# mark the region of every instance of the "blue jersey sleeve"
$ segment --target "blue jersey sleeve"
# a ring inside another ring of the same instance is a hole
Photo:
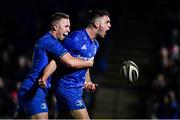
[[[59,41],[51,40],[50,42],[50,39],[47,43],[47,45],[46,50],[51,53],[55,55],[56,58],[60,58],[68,52],[62,45]]]

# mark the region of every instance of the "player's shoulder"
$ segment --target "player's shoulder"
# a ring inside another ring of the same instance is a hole
[[[52,43],[58,41],[56,40],[52,40],[56,38],[53,38],[53,37],[48,31],[46,34],[39,38],[39,41],[38,39],[37,44],[44,44],[42,45]]]
[[[70,35],[77,36],[81,35],[82,33],[83,35],[84,29],[81,29],[73,31]]]
[[[84,30],[85,29],[82,29],[74,31],[71,33],[70,34],[67,38],[70,38],[77,41],[81,40],[85,35]]]
[[[47,39],[47,41],[54,38],[52,36],[50,33],[51,32],[48,32],[44,34],[39,40],[41,41],[42,40],[46,41]]]

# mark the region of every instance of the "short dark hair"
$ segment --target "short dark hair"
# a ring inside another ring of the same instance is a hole
[[[52,27],[54,23],[59,20],[64,19],[69,19],[69,15],[61,12],[56,12],[58,13],[54,13],[51,17],[51,20],[50,23]]]
[[[110,16],[110,14],[105,10],[93,9],[95,10],[89,10],[88,22],[89,24],[93,24],[95,19],[101,17],[106,16]]]

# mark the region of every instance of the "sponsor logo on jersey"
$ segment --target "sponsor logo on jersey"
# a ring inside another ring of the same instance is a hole
[[[78,58],[82,60],[87,60],[85,61],[90,60],[94,60],[94,57],[89,58],[87,57],[82,57],[81,55],[77,55],[77,59]]]

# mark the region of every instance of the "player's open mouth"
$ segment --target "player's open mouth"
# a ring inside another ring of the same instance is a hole
[[[68,33],[64,33],[63,36],[66,37],[68,36]]]

